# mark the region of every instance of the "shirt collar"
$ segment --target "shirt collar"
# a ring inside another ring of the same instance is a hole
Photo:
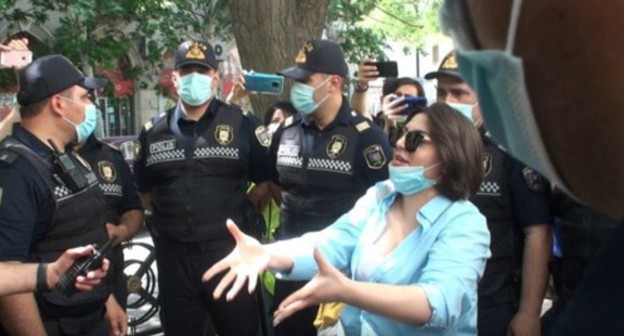
[[[44,158],[52,154],[52,149],[44,143],[19,123],[13,124],[12,134],[15,138],[22,142],[39,155]]]
[[[328,128],[332,127],[336,124],[347,125],[350,121],[351,108],[346,97],[342,96],[342,100],[340,108],[338,113],[333,121],[327,126]],[[311,127],[315,125],[311,115],[303,116],[302,121],[303,125],[307,127]]]
[[[438,194],[438,195],[433,198],[423,205],[415,216],[417,221],[422,226],[423,231],[427,231],[445,211],[450,206],[452,201],[444,196]],[[393,183],[389,180],[376,184],[377,192],[377,196],[380,201],[392,202],[398,193],[394,187]]]

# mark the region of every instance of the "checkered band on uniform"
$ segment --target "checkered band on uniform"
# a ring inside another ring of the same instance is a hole
[[[118,184],[108,184],[100,183],[99,185],[104,194],[107,195],[122,196],[122,186]]]
[[[478,193],[481,194],[490,194],[497,195],[500,193],[500,189],[499,184],[495,182],[485,181],[481,183]]]
[[[63,198],[70,195],[71,194],[71,190],[64,185],[57,185],[54,190],[54,194],[58,199]]]
[[[173,150],[156,153],[149,155],[146,161],[146,167],[160,162],[175,161],[185,159],[184,150],[180,149],[176,149],[178,150]]]
[[[239,159],[239,148],[221,147],[203,147],[195,149],[194,154],[194,158],[218,158],[235,159]]]
[[[308,169],[315,170],[329,171],[341,173],[346,174],[351,174],[352,168],[351,163],[346,161],[325,159],[311,158],[308,164]]]
[[[301,167],[302,165],[302,159],[301,157],[283,156],[278,156],[277,163],[281,165],[295,167]]]

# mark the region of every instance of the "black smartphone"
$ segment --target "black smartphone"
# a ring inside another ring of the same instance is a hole
[[[278,75],[259,73],[249,73],[244,76],[245,78],[245,89],[248,91],[253,91],[261,93],[270,94],[281,94],[283,91],[283,85],[284,79],[282,76]]]
[[[382,62],[367,62],[366,65],[371,65],[376,66],[379,73],[379,77],[398,77],[398,66],[396,61],[386,61]]]

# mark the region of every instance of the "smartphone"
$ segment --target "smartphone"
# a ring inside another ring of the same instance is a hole
[[[416,107],[418,107],[423,108],[427,106],[427,102],[428,102],[426,97],[411,96],[409,97],[405,97],[401,105],[406,105],[408,106],[397,113],[400,115],[408,115],[412,113]]]
[[[32,61],[32,52],[28,50],[10,50],[8,51],[0,51],[0,67],[7,68],[21,68],[31,63]]]
[[[383,62],[367,62],[366,65],[371,65],[376,66],[379,73],[379,77],[398,77],[398,66],[396,61],[387,61]]]
[[[245,80],[245,87],[247,91],[251,91],[268,94],[282,94],[283,88],[284,78],[279,75],[259,73],[249,73],[244,76]]]

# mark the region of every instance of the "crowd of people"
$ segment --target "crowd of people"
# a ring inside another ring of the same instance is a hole
[[[222,100],[216,93],[221,78],[212,45],[196,40],[181,42],[174,56],[173,82],[179,97],[176,106],[145,123],[138,137],[139,148],[132,173],[119,151],[92,135],[99,121],[94,97],[107,81],[86,76],[63,55],[46,55],[15,71],[19,81],[16,113],[20,120],[0,145],[0,335],[125,335],[127,290],[120,243],[131,239],[143,226],[145,209],[150,213],[147,227],[154,241],[158,271],[160,318],[165,335],[320,335],[558,335],[613,334],[624,329],[621,268],[623,229],[617,225],[624,197],[622,168],[619,96],[605,89],[606,82],[595,69],[619,70],[617,34],[609,34],[624,7],[598,9],[582,2],[570,5],[532,0],[445,1],[440,12],[441,25],[457,45],[425,79],[436,81],[437,101],[426,103],[421,78],[385,78],[378,111],[368,111],[368,85],[380,75],[368,58],[361,61],[352,95],[344,94],[351,76],[341,47],[332,41],[317,39],[305,42],[291,67],[275,71],[292,82],[289,101],[280,102],[266,111],[263,122],[237,105],[249,93],[241,76],[231,96]],[[89,244],[102,245],[113,236],[115,248],[102,265],[73,279],[77,293],[69,295],[58,288],[59,279],[76,261],[96,252]],[[271,310],[266,312],[258,285],[266,271],[276,274]],[[1,47],[0,52],[28,49],[24,41],[17,39]],[[553,306],[542,318],[542,303],[551,282]],[[275,224],[266,215],[267,206],[280,214]],[[568,52],[592,45],[592,55]]]

